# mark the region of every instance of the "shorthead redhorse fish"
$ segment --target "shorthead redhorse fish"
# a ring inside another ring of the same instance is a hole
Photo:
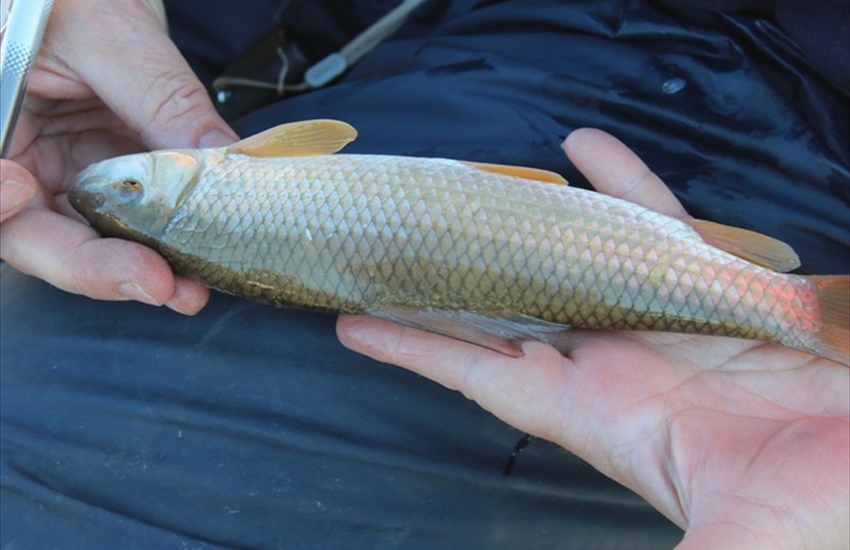
[[[786,245],[763,235],[708,222],[679,220],[594,192],[570,188],[558,174],[527,168],[397,156],[333,154],[357,136],[354,128],[342,122],[322,120],[282,125],[222,149],[167,150],[116,158],[92,165],[78,176],[69,193],[71,203],[103,235],[131,239],[153,247],[169,261],[175,271],[223,291],[261,302],[383,317],[485,346],[512,355],[521,354],[520,342],[531,338],[555,344],[566,328],[650,330],[730,336],[775,342],[847,365],[850,361],[850,276],[801,276],[782,273],[798,266],[796,254]]]

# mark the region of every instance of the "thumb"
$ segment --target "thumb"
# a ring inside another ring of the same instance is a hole
[[[217,113],[205,89],[166,32],[162,15],[150,2],[124,0],[96,4],[96,10],[89,15],[96,18],[95,24],[89,26],[93,31],[85,43],[77,71],[99,97],[137,134],[148,148],[210,147],[227,145],[239,138]]]
[[[0,222],[4,221],[24,208],[37,196],[38,186],[32,175],[21,166],[11,161],[0,159]]]

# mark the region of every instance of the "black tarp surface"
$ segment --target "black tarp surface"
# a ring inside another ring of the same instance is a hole
[[[3,266],[0,299],[0,548],[16,548],[538,548],[651,549],[674,547],[682,533],[638,498],[556,446],[537,440],[522,454],[509,478],[501,470],[520,434],[458,395],[410,373],[346,352],[335,339],[332,316],[266,307],[219,295],[194,319],[133,303],[100,303],[58,291]],[[716,14],[682,2],[600,1],[434,1],[333,86],[267,105],[232,122],[245,135],[284,121],[333,117],[354,123],[361,135],[346,151],[445,157],[536,166],[561,172],[578,186],[583,180],[561,154],[558,143],[576,127],[595,126],[611,132],[633,147],[672,188],[694,215],[771,234],[792,244],[802,256],[803,272],[848,273],[848,97],[836,62],[812,57],[817,51],[771,14],[747,5]],[[298,29],[317,49],[332,52],[396,3],[383,1],[315,2],[243,1],[180,0],[168,3],[173,35],[201,77],[209,83],[258,39],[281,23]]]

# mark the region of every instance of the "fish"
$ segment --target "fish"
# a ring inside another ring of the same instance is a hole
[[[349,314],[367,314],[463,340],[513,356],[521,356],[523,341],[537,340],[560,346],[569,329],[643,330],[727,336],[772,342],[850,366],[850,275],[803,276],[790,273],[800,262],[790,245],[761,234],[708,221],[673,218],[623,200],[568,185],[560,175],[540,169],[435,158],[339,153],[358,133],[348,123],[332,120],[312,120],[282,124],[224,148],[162,150],[107,159],[82,170],[68,190],[69,202],[104,236],[133,240],[157,250],[178,273],[218,290],[263,303]]]

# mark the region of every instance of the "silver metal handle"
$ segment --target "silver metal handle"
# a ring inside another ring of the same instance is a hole
[[[8,148],[25,93],[29,73],[35,61],[54,0],[3,0],[0,4],[0,157],[6,157]]]

